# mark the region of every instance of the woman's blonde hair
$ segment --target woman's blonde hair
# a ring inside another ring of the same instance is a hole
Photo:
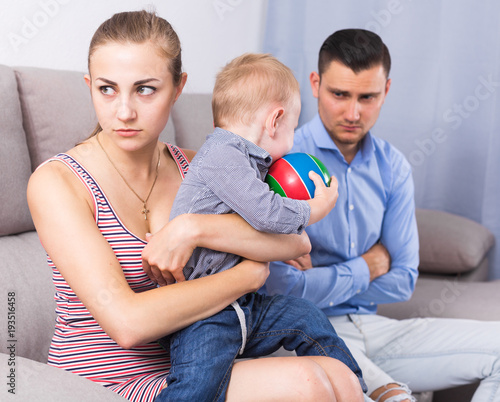
[[[212,105],[214,125],[222,128],[233,123],[249,124],[259,109],[273,103],[287,105],[292,101],[294,96],[300,93],[299,85],[292,72],[288,67],[269,54],[246,53],[236,58],[230,62],[221,70],[217,76],[213,92]]]
[[[115,14],[110,18],[102,23],[94,34],[90,43],[88,55],[88,68],[90,73],[91,60],[94,53],[99,47],[112,42],[124,44],[129,43],[139,44],[150,42],[156,45],[159,51],[168,60],[169,68],[173,78],[174,85],[180,85],[182,78],[182,71],[181,48],[180,41],[175,31],[172,27],[170,23],[153,12],[142,10],[141,11],[123,12]],[[91,137],[103,130],[98,123],[90,137]]]

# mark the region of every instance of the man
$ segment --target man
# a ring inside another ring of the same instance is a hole
[[[410,299],[418,274],[418,238],[414,210],[414,190],[410,166],[402,154],[387,142],[371,135],[369,131],[375,123],[391,85],[389,52],[378,35],[365,30],[351,29],[336,32],[326,39],[319,53],[318,72],[311,73],[310,80],[313,94],[318,100],[318,114],[296,132],[293,151],[315,154],[339,181],[339,197],[335,208],[325,219],[307,229],[313,248],[311,254],[298,260],[272,264],[265,290],[271,294],[290,294],[312,300],[328,315],[337,332],[346,342],[362,369],[370,397],[377,401],[414,401],[409,388],[415,391],[436,390],[483,379],[474,397],[479,401],[500,401],[500,358],[499,323],[436,319],[391,320],[376,314],[378,304],[402,301]]]

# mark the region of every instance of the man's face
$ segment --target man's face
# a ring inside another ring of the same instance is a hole
[[[321,77],[315,72],[311,73],[310,80],[313,94],[318,100],[318,110],[323,123],[330,136],[341,152],[356,152],[359,143],[376,122],[390,86],[390,82],[381,64],[369,69],[356,73],[340,62],[332,61]]]

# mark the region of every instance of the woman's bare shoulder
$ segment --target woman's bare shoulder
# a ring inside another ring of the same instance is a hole
[[[32,174],[28,183],[28,201],[35,201],[39,198],[47,199],[48,198],[67,197],[71,196],[79,198],[88,198],[88,192],[84,187],[79,179],[72,169],[59,158],[50,158],[39,166]],[[78,155],[73,148],[65,153],[75,158]]]

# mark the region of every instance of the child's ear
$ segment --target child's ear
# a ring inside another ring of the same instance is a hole
[[[266,122],[266,127],[271,137],[273,137],[279,123],[285,112],[283,107],[279,107],[272,109],[272,111],[268,114],[268,118]]]

